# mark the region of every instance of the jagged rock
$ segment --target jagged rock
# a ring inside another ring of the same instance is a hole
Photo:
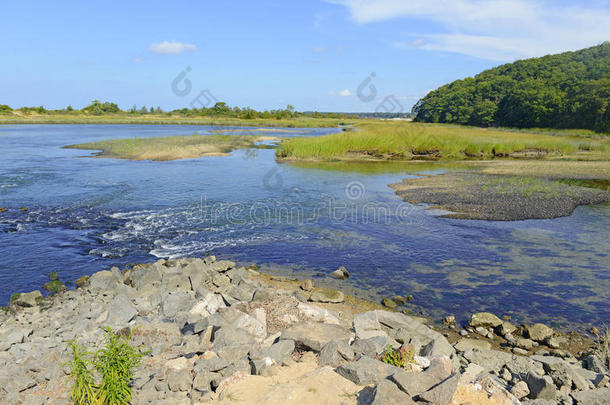
[[[451,400],[457,389],[459,381],[459,375],[456,374],[451,376],[429,390],[419,395],[417,399],[432,403],[436,405],[447,405]]]
[[[401,390],[411,397],[413,397],[428,390],[443,380],[430,373],[407,372],[403,370],[399,370],[389,377],[398,387]]]
[[[358,385],[364,385],[377,383],[394,374],[401,369],[363,355],[358,361],[344,364],[338,367],[335,371],[340,375]]]
[[[298,348],[303,348],[319,352],[328,342],[333,341],[349,342],[352,338],[352,333],[348,330],[340,326],[308,321],[296,324],[287,329],[282,332],[281,339],[288,339],[293,340]]]
[[[587,369],[601,374],[606,374],[609,372],[608,371],[599,357],[598,357],[594,355],[590,355],[585,358],[583,362],[583,366]]]
[[[553,329],[541,323],[537,323],[525,326],[525,331],[527,336],[531,339],[538,342],[544,342],[545,339],[553,335],[554,332]]]
[[[125,295],[121,294],[117,294],[111,302],[108,308],[108,317],[107,322],[110,326],[117,327],[123,327],[129,322],[137,315],[137,311],[135,307],[129,299]]]
[[[42,299],[42,295],[40,291],[37,290],[26,293],[19,293],[11,299],[11,305],[23,307],[33,307],[37,305]]]
[[[464,352],[470,349],[487,350],[491,350],[491,345],[488,341],[473,339],[463,339],[454,345],[454,348],[459,352]]]
[[[597,389],[584,391],[574,392],[570,395],[575,399],[577,405],[606,405],[610,404],[610,388],[603,388]]]
[[[329,289],[321,290],[316,288],[312,293],[309,300],[314,302],[331,303],[340,303],[344,301],[344,295],[341,291]]]
[[[351,346],[345,342],[339,341],[330,341],[323,347],[319,354],[318,361],[321,365],[328,365],[333,367],[337,367],[347,361],[351,361],[355,358],[355,354]]]
[[[411,397],[406,394],[399,389],[395,384],[388,380],[383,380],[378,383],[373,392],[373,399],[370,405],[392,405],[399,404],[406,405],[415,404]]]
[[[349,278],[350,274],[347,269],[343,266],[340,266],[339,268],[331,273],[330,274],[331,277],[342,280]]]
[[[366,355],[370,357],[375,357],[384,351],[384,350],[388,345],[393,346],[397,346],[396,342],[394,342],[386,336],[377,336],[367,339],[357,339],[352,343],[351,347],[356,354]]]
[[[472,315],[468,324],[474,328],[480,327],[487,328],[489,327],[494,328],[502,325],[503,321],[495,315],[491,313],[487,312],[480,312]]]
[[[176,291],[174,292],[168,292],[164,294],[161,298],[161,309],[164,316],[169,318],[174,316],[180,312],[186,312],[192,307],[193,301],[192,296],[186,292],[182,291]]]
[[[527,384],[530,392],[529,397],[533,399],[538,399],[555,400],[557,396],[557,390],[550,376],[541,376],[535,373],[530,371],[526,375],[524,380]]]
[[[439,381],[443,380],[449,377],[452,373],[453,367],[451,359],[447,356],[435,356],[430,358],[430,364],[424,372],[424,373],[432,375],[439,379]]]

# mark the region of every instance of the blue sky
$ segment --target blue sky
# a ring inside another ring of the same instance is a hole
[[[588,47],[610,39],[610,0],[572,2],[539,0],[336,0],[295,2],[283,1],[155,1],[90,2],[74,1],[50,2],[36,1],[4,2],[0,15],[0,25],[3,39],[0,43],[0,104],[19,106],[43,105],[48,108],[83,107],[93,99],[116,101],[121,107],[152,105],[170,109],[185,107],[202,91],[208,89],[215,98],[236,105],[270,110],[291,103],[299,110],[340,111],[375,111],[385,97],[392,95],[405,112],[428,91],[452,80],[474,75],[484,69],[517,59]],[[191,92],[180,97],[172,91],[171,82],[188,67]],[[358,96],[358,87],[370,74],[377,94],[370,101]]]

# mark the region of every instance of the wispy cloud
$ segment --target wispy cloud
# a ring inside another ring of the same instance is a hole
[[[348,89],[343,89],[345,90],[341,90],[338,94],[343,97],[347,97],[351,96],[351,91]]]
[[[432,22],[431,26],[441,27],[437,33],[411,33],[406,40],[397,36],[396,47],[415,47],[427,50],[437,50],[459,53],[485,59],[504,61],[576,49],[594,45],[610,39],[610,8],[605,1],[579,2],[567,3],[548,0],[410,0],[325,0],[330,3],[342,5],[348,8],[352,21],[363,24],[401,18]]]
[[[153,43],[149,48],[150,51],[156,54],[173,55],[177,55],[181,54],[186,51],[194,51],[198,48],[193,44],[188,44],[177,42],[167,41],[163,41],[159,43]]]

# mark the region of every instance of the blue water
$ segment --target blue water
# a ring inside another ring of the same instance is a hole
[[[32,125],[0,127],[0,206],[10,210],[0,215],[0,304],[6,304],[12,292],[39,289],[51,271],[57,271],[64,282],[112,266],[186,256],[204,256],[207,252],[246,263],[254,262],[280,273],[314,277],[321,283],[325,274],[343,264],[353,273],[345,286],[364,297],[377,299],[391,294],[414,295],[413,308],[432,314],[452,313],[461,317],[473,311],[487,310],[522,321],[535,320],[566,326],[610,323],[610,206],[579,207],[572,216],[557,219],[504,222],[452,220],[433,215],[426,208],[402,202],[387,185],[420,172],[446,170],[441,166],[398,164],[324,166],[277,164],[272,149],[240,150],[228,156],[160,162],[90,158],[91,152],[60,148],[65,145],[114,138],[204,134],[216,128],[201,126],[105,125]],[[298,133],[269,133],[284,136],[317,136],[337,130],[305,129]]]

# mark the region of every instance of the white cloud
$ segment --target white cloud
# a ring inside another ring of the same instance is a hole
[[[344,89],[339,92],[339,95],[343,97],[347,97],[351,96],[351,93],[349,89]]]
[[[513,60],[518,58],[538,56],[591,46],[610,39],[610,6],[602,7],[607,1],[565,3],[547,0],[346,0],[325,0],[330,3],[342,5],[348,8],[352,20],[361,24],[404,18],[428,22],[431,27],[440,27],[436,33],[412,33],[407,41],[399,37],[394,42],[397,47],[416,47],[428,50],[437,50],[460,53],[480,58],[502,61]]]
[[[164,41],[157,44],[157,43],[150,45],[149,50],[156,54],[177,55],[181,54],[186,51],[194,51],[197,49],[196,45],[190,44],[186,44],[178,42]]]

